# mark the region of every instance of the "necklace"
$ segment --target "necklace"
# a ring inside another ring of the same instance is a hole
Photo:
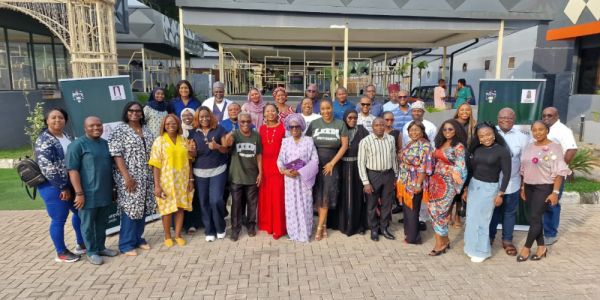
[[[267,130],[266,134],[267,142],[268,144],[272,144],[274,143],[274,139],[277,127],[278,126],[273,127],[273,130],[270,129],[272,128],[267,126]],[[269,138],[270,135],[270,140]],[[271,134],[270,132],[271,130]]]
[[[205,129],[201,129],[202,132],[204,136],[204,142],[207,143],[208,143],[208,135],[210,131],[210,129],[206,130]]]

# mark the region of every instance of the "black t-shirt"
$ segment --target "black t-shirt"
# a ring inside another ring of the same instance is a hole
[[[482,145],[476,148],[469,162],[472,176],[471,177],[484,182],[499,182],[500,172],[504,174],[511,174],[511,157],[510,150],[506,147],[496,144],[495,144],[490,147],[486,147]],[[503,176],[502,182],[500,184],[500,191],[504,193],[511,177],[509,176]]]

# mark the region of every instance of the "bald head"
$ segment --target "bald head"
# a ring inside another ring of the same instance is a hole
[[[501,109],[498,114],[498,125],[502,131],[507,132],[511,130],[513,128],[516,115],[514,111],[510,108],[506,107],[506,108]]]
[[[542,112],[542,121],[546,126],[550,127],[555,124],[558,120],[559,118],[558,114],[558,110],[554,107],[546,107]]]
[[[100,138],[103,132],[103,126],[100,118],[95,116],[89,116],[85,118],[84,123],[84,129],[86,136],[87,136],[91,139],[96,139]]]
[[[372,102],[371,98],[366,97],[362,97],[360,100],[359,105],[360,103],[360,110],[361,114],[365,115],[369,115],[370,113]]]
[[[379,138],[383,136],[385,132],[385,122],[383,118],[379,117],[378,117],[374,119],[372,125],[373,133]]]

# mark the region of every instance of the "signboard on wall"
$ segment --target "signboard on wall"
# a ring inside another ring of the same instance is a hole
[[[515,124],[523,125],[527,125],[541,118],[546,80],[544,79],[481,79],[479,89],[478,116],[477,121],[489,121],[496,124],[498,112],[505,107],[510,107],[515,111],[516,115]]]
[[[128,102],[134,101],[134,97],[130,87],[130,81],[129,76],[112,76],[106,77],[67,79],[59,80],[59,84],[70,119],[70,125],[75,137],[84,136],[83,122],[86,117],[93,115],[98,117],[102,120],[104,129],[103,138],[108,139],[113,128],[121,122],[121,117],[123,109]],[[111,207],[111,211],[107,228],[107,234],[118,232],[120,228],[120,219],[118,209],[114,202]],[[146,217],[147,221],[155,219],[159,217],[158,215],[150,215]]]

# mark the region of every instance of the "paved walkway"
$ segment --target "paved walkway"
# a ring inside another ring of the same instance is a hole
[[[188,237],[188,246],[168,249],[162,246],[162,227],[158,221],[147,226],[146,236],[153,249],[136,257],[120,256],[106,260],[104,265],[97,267],[83,261],[72,264],[56,263],[47,230],[49,220],[43,211],[0,212],[0,299],[19,298],[70,299],[129,299],[140,298],[235,299],[278,298],[307,299],[400,299],[469,299],[491,299],[536,298],[559,299],[599,299],[600,289],[600,206],[564,205],[560,241],[550,248],[547,259],[537,262],[516,263],[515,258],[505,255],[498,243],[494,245],[494,257],[481,264],[473,264],[462,252],[463,243],[461,230],[451,229],[452,248],[447,254],[433,258],[426,255],[432,249],[432,234],[430,228],[424,236],[425,244],[419,246],[407,245],[399,241],[370,242],[368,235],[347,237],[332,231],[325,241],[300,244],[282,240],[275,241],[263,232],[251,239],[244,234],[236,244],[228,240],[206,243],[201,233]],[[515,238],[516,245],[522,245],[526,234],[518,231]],[[114,235],[107,240],[108,247],[116,248],[118,237]],[[401,235],[401,227],[394,221],[394,231]],[[67,231],[67,240],[74,240],[72,229]]]

